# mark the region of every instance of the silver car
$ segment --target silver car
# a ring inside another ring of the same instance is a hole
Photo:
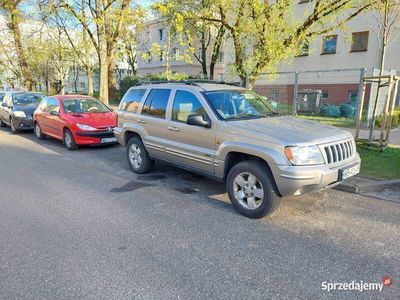
[[[252,91],[226,84],[188,82],[153,83],[135,86],[129,89],[121,101],[118,111],[118,125],[114,130],[115,135],[121,145],[126,145],[128,162],[133,171],[140,174],[150,172],[154,165],[154,160],[162,160],[188,170],[210,176],[225,182],[232,205],[242,214],[251,218],[259,218],[272,213],[277,206],[281,197],[299,195],[335,186],[345,179],[358,173],[360,168],[360,160],[353,137],[350,133],[334,127],[281,114],[262,97]]]

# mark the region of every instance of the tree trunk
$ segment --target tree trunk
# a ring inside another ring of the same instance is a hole
[[[201,60],[203,76],[206,79],[208,79],[207,62],[207,55],[206,50],[207,52],[206,41],[205,42],[206,36],[204,30],[201,34],[201,47],[202,45],[201,54]]]
[[[221,48],[223,40],[224,35],[225,33],[225,29],[223,25],[220,25],[220,27],[217,34],[213,49],[213,53],[212,53],[210,65],[209,70],[210,68],[209,76],[210,80],[213,80],[214,78],[214,72],[215,66],[218,60],[218,58],[221,52]]]
[[[107,62],[108,60],[108,87],[109,99],[114,99],[116,91],[116,75],[115,70],[116,66],[115,59],[113,54],[108,53]]]
[[[93,78],[93,71],[89,66],[86,70],[87,81],[88,93],[89,96],[92,96],[94,91]]]
[[[64,79],[65,78],[61,77],[60,82],[60,89],[59,93],[62,95],[65,95],[65,84]]]
[[[388,21],[389,9],[389,1],[386,1],[385,3],[383,24],[384,28],[383,32],[381,49],[380,64],[380,69],[379,76],[382,76],[385,66],[386,52],[387,48],[388,36],[388,25],[389,19]],[[374,136],[375,124],[377,108],[379,100],[380,92],[381,80],[379,79],[378,83],[377,92],[375,100],[374,105],[370,127],[369,139],[369,143],[372,143]]]
[[[28,63],[27,63],[22,45],[19,24],[19,11],[16,5],[13,5],[10,10],[10,20],[11,18],[10,27],[11,31],[12,31],[15,44],[15,48],[17,55],[22,74],[24,85],[27,89],[31,91],[34,89],[34,85]]]
[[[109,103],[109,92],[108,88],[109,78],[108,74],[109,66],[107,40],[107,32],[105,24],[102,22],[97,23],[98,47],[98,52],[100,68],[100,76],[99,81],[100,85],[99,92],[99,100],[108,106]],[[96,9],[99,14],[103,8],[102,1],[98,0],[96,3]]]
[[[106,44],[105,38],[103,34],[99,34],[99,57],[100,69],[100,73],[99,84],[100,82],[99,95],[100,101],[107,105],[109,104],[109,94],[108,85],[109,81],[108,70],[107,53]]]

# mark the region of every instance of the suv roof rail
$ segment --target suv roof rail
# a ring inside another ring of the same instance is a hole
[[[203,79],[190,79],[186,80],[166,80],[150,81],[152,80],[146,81],[141,81],[135,84],[135,86],[139,86],[149,84],[155,84],[174,83],[179,83],[183,84],[196,86],[200,86],[199,84],[203,83],[218,84],[222,84],[236,86],[240,86],[240,82],[234,82],[230,83],[223,81],[219,81]]]

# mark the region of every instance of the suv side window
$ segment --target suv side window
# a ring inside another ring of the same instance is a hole
[[[120,109],[126,111],[135,113],[137,112],[142,99],[146,91],[146,89],[132,89],[127,92],[127,93],[122,100],[120,105]]]
[[[195,114],[199,114],[206,117],[206,112],[198,99],[195,95],[189,92],[185,91],[177,90],[175,96],[172,112],[172,120],[186,123],[189,116]]]
[[[49,98],[47,102],[47,107],[46,105],[45,111],[49,113],[53,111],[55,111],[59,113],[60,110],[59,105],[57,100],[53,98]]]
[[[142,114],[147,114],[156,117],[161,118],[165,118],[166,113],[166,109],[171,91],[170,89],[152,89],[148,95],[145,102],[142,112]]]

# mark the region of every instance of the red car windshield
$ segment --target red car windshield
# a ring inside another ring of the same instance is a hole
[[[110,112],[110,109],[102,103],[96,99],[92,98],[74,98],[72,99],[68,99],[62,100],[62,105],[64,109],[65,113],[99,113]]]

